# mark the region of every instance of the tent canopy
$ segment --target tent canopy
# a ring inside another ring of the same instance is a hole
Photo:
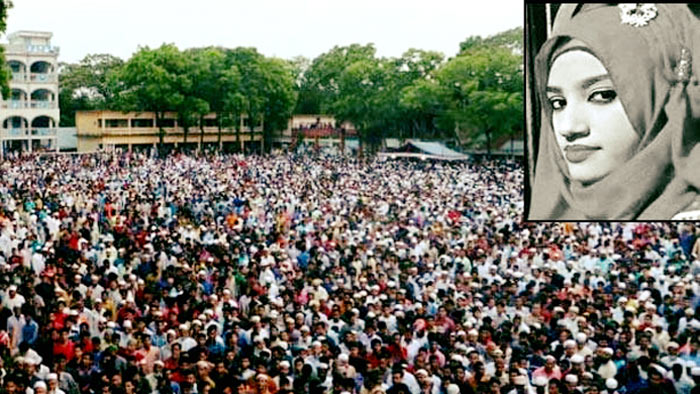
[[[449,148],[440,142],[429,142],[417,140],[407,140],[404,145],[396,149],[391,149],[391,152],[385,153],[390,156],[401,157],[407,157],[412,156],[435,159],[450,160],[464,160],[470,157],[466,155]]]

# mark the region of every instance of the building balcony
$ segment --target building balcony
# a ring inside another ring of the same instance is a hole
[[[57,137],[57,128],[36,128],[18,128],[0,129],[0,135],[2,135],[2,139],[23,139],[34,138]]]
[[[49,83],[54,83],[58,81],[58,74],[54,73],[34,73],[12,72],[12,81],[15,82]]]
[[[6,49],[6,53],[33,53],[38,54],[57,55],[60,49],[58,46],[46,45],[25,45],[7,45]]]
[[[38,109],[53,109],[58,108],[57,102],[53,101],[48,101],[32,100],[28,101],[18,100],[5,100],[0,104],[0,108],[13,109],[23,109],[27,108]]]
[[[57,134],[57,129],[55,128],[45,127],[43,128],[31,128],[32,136],[56,136]]]
[[[57,82],[58,80],[58,75],[55,73],[30,73],[29,76],[29,81],[33,82],[48,83]]]

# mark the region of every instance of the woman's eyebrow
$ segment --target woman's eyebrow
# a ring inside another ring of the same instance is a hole
[[[580,85],[583,90],[587,89],[594,84],[607,79],[610,79],[610,76],[607,74],[602,74],[600,75],[594,76],[583,80]]]
[[[610,78],[609,74],[600,74],[602,75],[597,75],[585,79],[580,82],[580,87],[585,90],[596,83]],[[561,87],[551,86],[546,86],[546,93],[561,93],[562,91]]]

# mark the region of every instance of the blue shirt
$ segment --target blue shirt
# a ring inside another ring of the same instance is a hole
[[[26,342],[30,345],[34,344],[38,337],[38,324],[33,320],[30,322],[25,324],[21,332],[22,337],[22,341]]]

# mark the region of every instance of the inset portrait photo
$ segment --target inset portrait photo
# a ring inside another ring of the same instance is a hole
[[[700,220],[700,41],[700,21],[696,5],[680,4],[548,4],[526,6],[526,37],[528,161],[527,220],[538,221],[608,220]]]

